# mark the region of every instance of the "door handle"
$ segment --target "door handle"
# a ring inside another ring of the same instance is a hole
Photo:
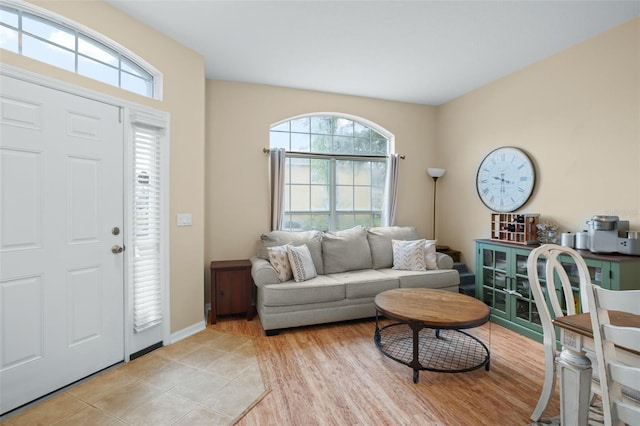
[[[116,254],[120,253],[124,251],[124,247],[117,245],[113,245],[111,249],[112,253]]]

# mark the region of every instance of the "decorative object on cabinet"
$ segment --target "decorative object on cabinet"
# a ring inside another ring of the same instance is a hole
[[[432,239],[436,240],[436,232],[435,234],[436,226],[436,196],[437,180],[445,174],[446,170],[441,168],[428,168],[427,171],[429,175],[433,178],[434,185],[433,194],[433,222]]]
[[[525,245],[536,244],[538,241],[538,228],[539,214],[519,214],[497,213],[491,213],[491,239]]]
[[[557,235],[558,225],[545,221],[545,222],[537,224],[538,236],[538,242],[541,244],[557,244],[559,240]]]
[[[534,190],[536,178],[535,167],[530,157],[521,149],[509,146],[504,146],[491,151],[482,161],[477,171],[476,182],[477,192],[482,202],[491,210],[497,212],[512,212],[523,206],[530,198]]]
[[[475,278],[476,288],[476,297],[489,305],[491,310],[491,321],[531,338],[541,342],[543,333],[541,323],[529,285],[527,262],[530,251],[536,246],[527,246],[500,241],[485,240],[476,240]],[[598,254],[581,249],[580,253],[588,267],[591,282],[608,289],[621,290],[640,289],[640,282],[637,278],[640,274],[640,257]],[[568,275],[573,287],[576,313],[581,311],[580,305],[578,269],[568,256],[561,256],[560,260]],[[560,284],[558,280],[555,284],[558,289]]]
[[[211,310],[209,311],[208,322],[211,324],[215,324],[219,315],[225,315],[246,313],[248,320],[252,320],[255,315],[255,286],[251,274],[251,269],[252,263],[246,259],[244,260],[212,261],[210,265],[211,275]]]

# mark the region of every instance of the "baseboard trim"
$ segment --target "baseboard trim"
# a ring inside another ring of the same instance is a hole
[[[199,332],[206,328],[206,323],[203,319],[203,321],[199,322],[170,335],[170,339],[169,344],[175,343]]]

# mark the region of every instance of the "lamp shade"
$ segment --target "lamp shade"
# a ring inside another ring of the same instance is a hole
[[[434,178],[438,178],[444,175],[446,171],[445,169],[439,168],[428,168],[427,171],[430,176]]]

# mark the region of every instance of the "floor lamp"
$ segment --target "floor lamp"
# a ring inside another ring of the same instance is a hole
[[[433,229],[432,236],[435,241],[436,239],[436,232],[435,234],[436,226],[436,192],[437,182],[438,178],[443,176],[446,170],[441,168],[428,168],[427,170],[428,174],[432,177],[434,182],[433,199]],[[437,246],[437,248],[446,248],[446,246]]]

